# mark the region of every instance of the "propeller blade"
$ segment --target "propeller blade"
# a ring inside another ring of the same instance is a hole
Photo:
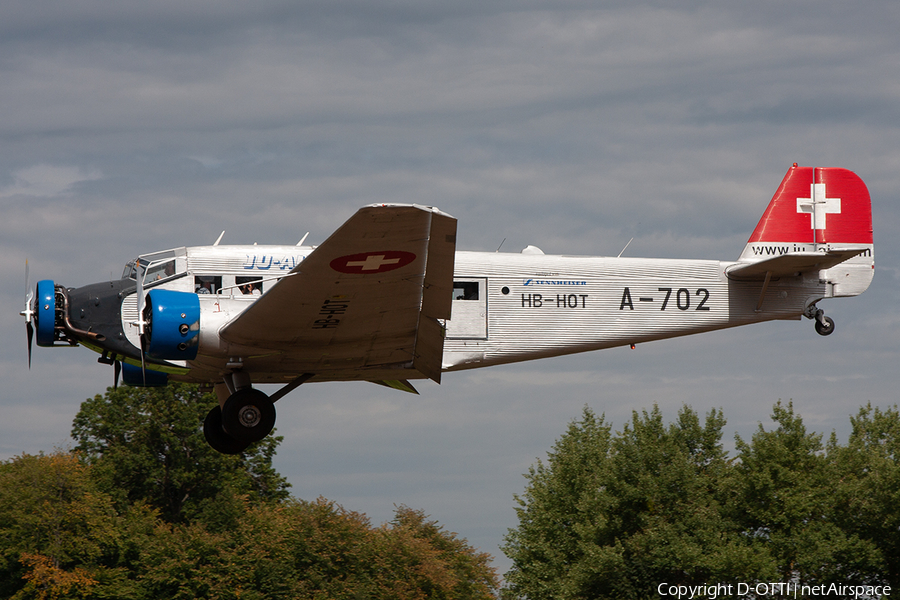
[[[143,385],[146,386],[146,371],[145,358],[146,347],[143,334],[140,339],[141,349],[141,359],[142,379]]]
[[[32,352],[34,332],[34,328],[32,323],[34,314],[32,304],[34,297],[35,291],[30,288],[30,279],[28,259],[26,257],[25,266],[25,279],[26,289],[25,308],[20,314],[26,318],[28,367],[30,371],[32,359]]]
[[[32,359],[32,352],[34,329],[32,324],[29,320],[26,324],[27,335],[28,345],[28,352],[27,350],[28,358],[28,367],[30,371]]]
[[[141,362],[143,383],[146,387],[146,377],[145,354],[146,350],[145,333],[144,306],[143,281],[143,273],[141,269],[140,259],[136,261],[137,271],[137,294],[138,324],[141,353]]]
[[[122,366],[120,361],[114,361],[114,390],[117,390],[119,380],[121,372]]]
[[[137,298],[138,320],[139,332],[142,336],[144,331],[143,312],[144,301],[143,288],[143,274],[141,270],[140,258],[136,262],[136,290]]]

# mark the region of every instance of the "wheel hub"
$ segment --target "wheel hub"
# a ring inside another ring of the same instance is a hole
[[[256,426],[261,422],[262,416],[261,412],[255,405],[249,405],[241,408],[238,413],[238,417],[241,425],[247,428],[252,428]]]

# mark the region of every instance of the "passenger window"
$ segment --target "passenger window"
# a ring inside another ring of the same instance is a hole
[[[453,300],[479,300],[479,281],[470,282],[455,281],[453,285]]]
[[[195,292],[199,294],[215,294],[222,288],[222,280],[221,276],[195,276]]]
[[[235,283],[238,287],[239,291],[244,295],[260,295],[262,292],[262,277],[235,276]]]

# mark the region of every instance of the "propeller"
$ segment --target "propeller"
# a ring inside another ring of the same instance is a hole
[[[32,352],[34,333],[33,321],[35,313],[33,307],[34,292],[30,289],[29,280],[29,267],[27,258],[26,257],[25,268],[25,278],[26,288],[25,309],[19,313],[25,317],[26,322],[27,342],[28,367],[30,370],[32,359]]]
[[[141,351],[141,364],[143,380],[144,385],[146,385],[146,379],[145,354],[146,349],[145,336],[145,327],[147,323],[144,316],[143,271],[142,273],[140,259],[137,259],[135,266],[136,272],[136,281],[137,285],[136,289],[137,299],[137,320],[130,323],[138,329]]]

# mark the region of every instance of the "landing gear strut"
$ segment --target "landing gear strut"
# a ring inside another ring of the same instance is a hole
[[[818,334],[824,336],[830,335],[835,330],[835,324],[832,318],[825,316],[824,310],[816,308],[815,304],[808,306],[804,315],[805,316],[814,320],[815,329]]]

